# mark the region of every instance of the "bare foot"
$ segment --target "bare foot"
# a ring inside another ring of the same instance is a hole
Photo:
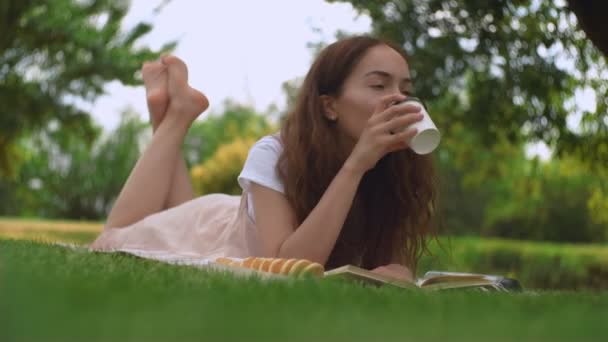
[[[157,129],[164,117],[168,107],[169,102],[168,81],[168,67],[158,60],[153,62],[145,62],[142,68],[142,75],[146,92],[146,96],[150,119],[154,132]]]
[[[168,67],[168,86],[169,102],[167,111],[167,115],[179,115],[179,120],[187,120],[189,124],[197,118],[202,112],[208,108],[209,104],[207,97],[199,91],[188,86],[188,72],[186,64],[181,60],[174,56],[162,57],[162,62]]]

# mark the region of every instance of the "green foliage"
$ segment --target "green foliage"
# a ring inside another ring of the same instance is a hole
[[[588,207],[590,211],[590,218],[593,223],[608,226],[608,191],[599,187],[591,190],[592,194],[588,201]],[[608,240],[608,237],[605,238]]]
[[[478,135],[466,127],[461,121],[449,121],[450,116],[464,116],[464,111],[459,105],[459,100],[457,96],[450,95],[442,97],[429,104],[429,112],[434,116],[434,120],[442,133],[442,141],[435,154],[435,159],[440,180],[439,211],[442,222],[442,231],[449,235],[458,234],[478,233],[483,225],[490,205],[495,197],[501,198],[509,194],[511,190],[509,181],[515,172],[511,170],[527,163],[522,147],[508,142],[506,138],[496,137],[496,142],[490,146],[484,145]]]
[[[105,137],[92,142],[88,140],[86,135],[79,135],[75,132],[65,132],[66,127],[55,125],[56,129],[40,132],[22,143],[29,152],[20,170],[17,181],[11,187],[15,202],[19,204],[17,208],[4,206],[4,214],[32,216],[51,218],[65,218],[98,220],[105,217],[114,199],[119,193],[138,157],[144,125],[133,112],[125,112],[119,126]]]
[[[192,166],[204,162],[212,156],[221,145],[229,143],[238,138],[259,138],[269,133],[273,132],[276,128],[268,120],[264,114],[256,113],[254,109],[228,100],[224,104],[224,111],[219,114],[212,113],[207,115],[204,119],[195,121],[190,129],[185,141],[184,149],[187,163]]]
[[[455,116],[450,112],[441,113],[448,116],[445,121],[459,122],[477,135],[483,145],[492,145],[498,135],[517,145],[525,141],[544,141],[559,153],[578,151],[581,158],[594,161],[608,162],[608,149],[599,147],[608,139],[608,86],[603,75],[608,71],[605,60],[577,25],[576,18],[565,6],[564,2],[503,0],[487,2],[468,0],[401,0],[395,1],[327,0],[331,2],[348,2],[357,10],[370,16],[374,32],[403,46],[410,57],[409,62],[417,94],[430,103],[449,94],[464,95],[458,104],[464,115]],[[593,112],[584,113],[581,132],[573,132],[568,128],[566,119],[573,109],[568,103],[576,90],[587,86],[596,92],[597,106]]]
[[[402,46],[407,53],[417,95],[427,101],[430,113],[442,133],[442,143],[435,154],[442,183],[440,202],[443,219],[443,231],[451,234],[482,233],[486,235],[561,241],[607,241],[608,226],[603,209],[606,205],[606,184],[600,180],[608,158],[608,86],[604,76],[608,71],[605,60],[577,25],[577,19],[562,2],[505,0],[486,2],[467,0],[439,1],[404,0],[392,1],[328,0],[351,3],[356,10],[371,16],[373,32]],[[584,113],[580,127],[573,131],[566,122],[577,108],[572,101],[575,91],[587,87],[595,93],[596,109]],[[553,160],[545,166],[525,158],[526,143],[544,141],[555,152]],[[575,172],[567,173],[565,168],[572,168]],[[584,167],[580,161],[589,162]]]
[[[188,164],[192,165],[191,174],[194,189],[196,194],[200,195],[212,193],[241,194],[241,190],[237,182],[237,176],[241,171],[251,146],[261,137],[275,132],[277,128],[267,120],[265,115],[257,113],[251,108],[226,101],[226,110],[220,115],[210,115],[201,122],[195,122],[186,139],[185,147]]]
[[[606,191],[600,180],[589,176],[589,172],[581,166],[577,159],[554,159],[550,163],[544,164],[533,161],[520,162],[520,168],[512,167],[510,177],[497,183],[496,188],[502,187],[506,189],[493,197],[487,208],[486,221],[482,230],[482,234],[488,235],[551,241],[590,242],[601,242],[608,241],[608,224],[602,222],[601,200],[596,194]]]
[[[147,139],[148,125],[142,122],[134,112],[125,111],[117,129],[102,136],[98,132],[93,140],[80,131],[70,131],[53,120],[46,130],[19,140],[19,148],[25,152],[23,165],[14,179],[0,179],[0,194],[4,200],[0,204],[0,215],[99,220],[105,218],[114,200],[119,193],[139,156],[142,143]],[[217,192],[236,194],[240,192],[236,179],[244,163],[250,146],[260,137],[274,132],[275,128],[261,115],[249,108],[231,104],[223,115],[213,116],[202,122],[197,122],[189,133],[184,148],[186,155],[190,155],[190,164],[197,165],[192,169],[194,187],[199,194]],[[197,164],[204,159],[203,164]]]
[[[608,241],[608,225],[605,219],[606,185],[601,174],[591,170],[574,157],[554,157],[547,162],[526,158],[524,149],[498,137],[491,147],[486,147],[460,123],[449,123],[441,124],[444,137],[436,156],[441,181],[440,212],[443,218],[443,231],[448,234],[465,234],[480,233],[484,235],[537,240],[583,242],[599,242]],[[440,113],[446,109],[440,101],[431,107],[434,113]]]
[[[422,274],[429,270],[453,270],[465,272],[471,272],[506,275],[520,280],[525,289],[557,289],[580,290],[586,289],[603,290],[608,289],[608,249],[605,245],[593,244],[564,244],[533,242],[517,240],[478,238],[454,237],[440,239],[441,245],[433,244],[431,248],[433,255],[424,257],[419,264],[419,270]]]
[[[13,176],[17,174],[22,151],[17,145],[17,141],[27,135],[42,129],[53,119],[66,133],[77,132],[86,135],[88,140],[93,141],[97,132],[88,114],[74,105],[75,101],[91,101],[103,93],[105,83],[116,80],[128,85],[140,84],[137,72],[143,61],[157,58],[161,52],[171,50],[176,43],[169,43],[158,51],[136,46],[140,38],[149,32],[152,27],[144,22],[127,31],[121,31],[122,21],[128,11],[129,1],[100,0],[90,1],[63,0],[41,1],[23,1],[3,1],[0,5],[0,101],[2,108],[0,119],[0,176]]]
[[[238,138],[229,143],[221,146],[216,151],[213,156],[200,165],[193,167],[191,173],[194,190],[197,195],[201,195],[213,193],[222,193],[236,195],[240,194],[242,191],[237,181],[237,178],[241,171],[246,160],[249,150],[256,140],[251,138],[245,139]]]

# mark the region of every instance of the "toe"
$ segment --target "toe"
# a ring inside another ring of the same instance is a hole
[[[183,69],[184,72],[187,72],[187,67],[184,61],[174,55],[165,55],[167,56],[162,56],[161,59],[162,64],[164,64],[168,66],[178,67],[182,69]]]
[[[175,56],[167,56],[162,58],[162,62],[168,67],[169,73],[169,77],[172,81],[184,84],[187,84],[188,78],[188,70],[186,64],[180,59]]]
[[[148,62],[143,64],[142,71],[142,76],[145,86],[147,87],[159,82],[164,75],[167,69],[165,65],[159,62]]]

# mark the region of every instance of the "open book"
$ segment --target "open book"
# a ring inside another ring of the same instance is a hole
[[[472,273],[450,272],[432,271],[426,272],[422,278],[418,278],[414,283],[408,282],[383,275],[351,265],[347,265],[325,272],[323,278],[328,279],[341,279],[377,285],[391,285],[406,288],[418,287],[423,289],[434,290],[461,288],[477,288],[483,290],[495,290],[508,292],[521,290],[521,286],[517,280],[497,275],[476,274]]]

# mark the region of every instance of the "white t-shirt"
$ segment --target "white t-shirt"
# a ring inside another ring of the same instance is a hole
[[[247,159],[241,172],[237,179],[239,184],[242,189],[248,191],[248,214],[255,223],[254,207],[252,197],[250,192],[249,192],[252,182],[284,194],[284,188],[283,183],[280,179],[276,170],[276,166],[283,149],[283,147],[278,137],[274,136],[265,136],[256,142],[249,151]]]

